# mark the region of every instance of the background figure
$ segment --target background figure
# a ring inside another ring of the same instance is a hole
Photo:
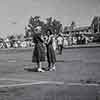
[[[42,28],[38,27],[35,29],[35,33],[33,37],[33,41],[35,45],[34,49],[33,50],[32,62],[36,62],[37,64],[37,70],[40,72],[44,72],[44,70],[42,68],[41,62],[45,61],[45,49],[43,43],[43,41],[41,37],[41,29]]]
[[[53,35],[52,39],[53,41],[52,45],[54,49],[55,53],[56,51],[57,46],[56,35]]]
[[[51,31],[52,30],[47,30],[47,34],[48,38],[46,45],[47,49],[47,55],[48,67],[50,71],[55,70],[56,70],[55,65],[56,61],[56,57],[55,52],[53,46],[53,35]]]
[[[63,44],[64,40],[62,36],[60,35],[62,34],[59,34],[57,40],[58,50],[59,54],[62,54]]]

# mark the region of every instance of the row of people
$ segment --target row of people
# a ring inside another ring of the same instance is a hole
[[[4,41],[0,43],[0,48],[22,48],[33,47],[35,45],[31,42],[33,41],[10,41],[4,42]]]

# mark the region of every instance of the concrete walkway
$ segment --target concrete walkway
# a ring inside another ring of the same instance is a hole
[[[63,48],[69,49],[76,48],[89,48],[100,47],[100,44],[94,43],[90,43],[92,44],[88,44],[78,45],[67,46]]]

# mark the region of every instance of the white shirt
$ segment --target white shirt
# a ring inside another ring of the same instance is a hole
[[[58,37],[58,39],[57,37],[58,45],[62,45],[63,43],[63,38],[62,37]]]
[[[53,43],[52,44],[55,51],[56,49],[56,41],[54,36],[53,39]]]

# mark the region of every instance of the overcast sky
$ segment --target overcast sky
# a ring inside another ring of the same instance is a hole
[[[98,15],[100,16],[100,0],[0,0],[0,34],[4,34],[5,35],[12,32],[17,33],[24,33],[24,27],[27,23],[29,18],[29,16],[33,16],[38,15],[42,17],[43,19],[49,16],[51,16],[55,17],[60,20],[63,24],[63,25],[67,25],[71,23],[72,19],[73,20],[77,23],[76,24],[81,26],[84,25],[88,25],[90,24],[93,17],[93,16]]]

